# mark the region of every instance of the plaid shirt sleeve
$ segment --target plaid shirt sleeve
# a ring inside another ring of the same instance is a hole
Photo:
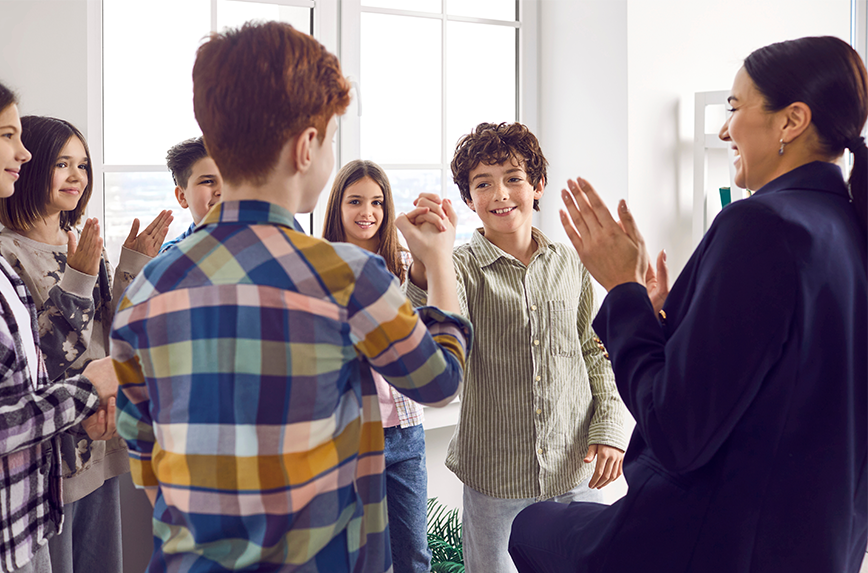
[[[33,328],[36,347],[38,381],[33,382],[30,378],[19,331],[22,326],[15,321],[11,308],[5,300],[0,305],[0,373],[0,456],[13,453],[45,441],[76,424],[97,411],[100,402],[93,386],[86,378],[79,376],[49,384],[36,330],[34,303],[23,282],[3,260],[1,269],[17,292],[32,318],[32,324],[23,326]]]

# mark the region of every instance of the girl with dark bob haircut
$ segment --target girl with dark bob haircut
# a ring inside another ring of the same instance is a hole
[[[50,381],[81,374],[91,362],[107,356],[115,302],[137,274],[157,253],[171,221],[171,212],[164,211],[139,235],[136,219],[123,247],[117,270],[114,274],[104,251],[96,218],[87,220],[79,235],[77,227],[91,195],[93,183],[88,146],[80,131],[67,121],[50,117],[28,116],[21,118],[22,142],[34,156],[21,167],[14,195],[0,199],[0,220],[7,227],[0,231],[0,252],[27,286],[36,309],[40,345]],[[119,476],[130,471],[126,444],[115,434],[113,405],[109,403],[107,415],[113,422],[103,435],[87,435],[74,428],[60,435],[56,454],[62,462],[63,474],[62,501],[67,518],[63,530],[47,541],[53,572],[62,573],[78,570],[112,573],[122,570]],[[100,540],[98,551],[86,549],[96,539]]]
[[[51,190],[51,179],[54,173],[52,166],[63,148],[72,137],[77,138],[84,148],[87,160],[84,166],[87,176],[87,183],[82,192],[78,204],[73,210],[60,212],[60,226],[64,231],[68,231],[78,224],[84,212],[92,191],[92,174],[89,150],[85,138],[77,128],[65,120],[50,117],[26,116],[21,118],[23,131],[27,134],[27,147],[32,150],[33,158],[29,163],[22,166],[20,179],[16,185],[16,193],[0,202],[0,222],[6,227],[21,230],[27,230],[44,217]]]
[[[866,235],[866,144],[861,134],[868,118],[868,75],[859,55],[846,43],[834,37],[811,37],[769,45],[752,53],[736,75],[728,101],[732,110],[718,136],[735,150],[736,185],[756,191],[751,197],[728,204],[718,215],[669,292],[662,256],[654,273],[646,247],[624,200],[619,203],[617,222],[587,180],[568,181],[562,222],[588,271],[609,291],[592,326],[609,351],[620,395],[637,423],[623,462],[629,492],[613,505],[539,503],[524,510],[513,523],[510,551],[519,571],[574,572],[691,571],[712,573],[781,571],[858,573],[864,560],[868,531],[868,239]],[[854,154],[848,183],[839,164],[845,149]]]

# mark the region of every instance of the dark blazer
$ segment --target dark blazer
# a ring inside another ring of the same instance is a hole
[[[621,396],[637,422],[623,465],[630,491],[611,507],[589,505],[574,538],[583,545],[584,571],[737,572],[857,572],[865,554],[868,460],[868,268],[865,230],[859,224],[838,166],[815,161],[771,181],[751,197],[723,209],[675,282],[664,307],[666,319],[658,322],[644,288],[635,283],[615,287],[606,298],[593,326],[609,350]]]

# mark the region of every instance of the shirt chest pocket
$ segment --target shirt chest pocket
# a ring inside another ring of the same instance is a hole
[[[574,356],[580,353],[581,347],[577,329],[577,309],[574,301],[563,300],[547,301],[548,313],[548,323],[546,327],[549,344],[552,354],[556,356]]]

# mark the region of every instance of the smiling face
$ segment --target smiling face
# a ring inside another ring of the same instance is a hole
[[[19,177],[20,166],[31,159],[31,154],[24,146],[21,140],[22,129],[16,104],[10,104],[0,112],[0,168],[2,172],[0,176],[0,198],[10,197],[14,191],[14,185]]]
[[[736,169],[735,184],[746,189],[757,190],[781,174],[780,142],[782,131],[779,127],[781,123],[780,113],[770,113],[764,109],[765,101],[745,69],[741,68],[736,75],[733,85],[731,95],[728,99],[730,107],[730,114],[719,134],[720,139],[730,142],[736,156],[734,163]]]
[[[213,159],[209,157],[204,157],[195,162],[192,166],[186,189],[176,186],[176,196],[182,208],[189,208],[195,225],[199,223],[211,208],[220,201],[222,189],[222,178]]]
[[[486,237],[491,240],[500,235],[529,231],[532,221],[534,199],[540,199],[544,190],[542,181],[535,187],[531,184],[523,166],[514,160],[499,164],[489,165],[481,163],[469,171],[469,191],[471,199],[466,204],[477,213],[482,222]]]
[[[73,136],[65,144],[55,162],[48,204],[46,210],[47,214],[64,211],[71,211],[76,208],[88,184],[88,158],[83,143],[77,137]]]
[[[346,241],[375,253],[379,251],[379,232],[384,216],[384,193],[378,184],[369,177],[364,177],[347,187],[344,192],[341,204],[341,219]]]

